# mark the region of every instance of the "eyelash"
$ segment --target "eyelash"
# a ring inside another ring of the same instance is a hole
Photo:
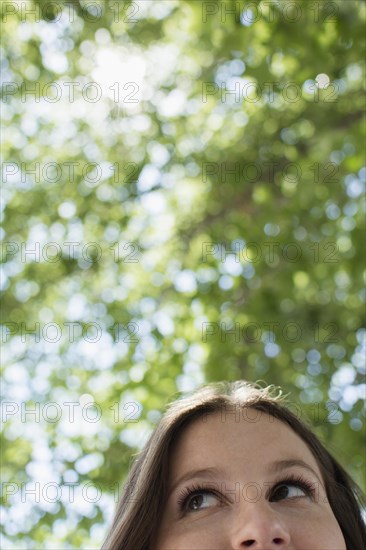
[[[220,498],[220,494],[215,490],[211,488],[203,486],[192,484],[192,485],[183,489],[180,494],[177,501],[179,509],[182,513],[185,511],[190,498],[192,498],[202,493],[209,494]]]
[[[179,509],[183,513],[187,510],[188,501],[195,496],[203,493],[212,495],[218,498],[222,498],[222,495],[217,491],[207,486],[192,484],[192,485],[183,489],[180,494],[177,501]],[[309,498],[313,498],[315,494],[314,484],[311,483],[300,475],[292,474],[274,483],[273,489],[271,491],[271,497],[274,493],[275,489],[285,485],[293,485],[303,490]],[[297,497],[289,497],[293,499]]]
[[[275,483],[274,489],[283,485],[292,485],[296,486],[304,491],[307,496],[313,498],[315,495],[315,490],[314,483],[310,482],[301,475],[300,474],[294,475],[296,474],[289,474],[286,478],[279,481]]]

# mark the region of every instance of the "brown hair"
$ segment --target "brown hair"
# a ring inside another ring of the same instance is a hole
[[[344,468],[335,460],[305,422],[301,421],[284,405],[278,403],[284,399],[281,389],[278,395],[272,395],[275,389],[273,385],[262,388],[258,383],[253,384],[245,381],[211,383],[171,403],[158,425],[131,468],[123,494],[119,503],[111,529],[103,545],[102,550],[152,550],[153,538],[159,524],[167,492],[167,486],[170,450],[171,445],[186,424],[197,418],[220,411],[233,409],[242,411],[248,407],[266,413],[289,425],[306,443],[317,462],[323,477],[328,500],[345,539],[347,550],[363,550],[366,546],[366,535],[365,524],[362,514],[366,507],[366,497]]]

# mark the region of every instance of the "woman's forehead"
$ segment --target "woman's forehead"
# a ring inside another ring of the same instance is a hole
[[[176,439],[173,446],[171,456],[171,466],[176,470],[193,463],[198,466],[203,466],[208,461],[217,467],[222,463],[228,464],[245,461],[248,467],[252,464],[257,469],[259,458],[264,464],[263,459],[278,459],[296,456],[308,462],[319,471],[315,459],[307,445],[296,432],[292,430],[290,426],[278,419],[262,411],[254,411],[258,416],[254,414],[249,417],[239,416],[228,414],[223,416],[220,411],[193,420],[185,427]]]

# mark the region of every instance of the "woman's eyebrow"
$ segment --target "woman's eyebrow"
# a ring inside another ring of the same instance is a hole
[[[307,463],[300,459],[292,458],[288,458],[290,459],[285,459],[276,461],[272,463],[269,467],[269,472],[279,472],[285,469],[292,467],[300,467],[309,471],[315,475],[323,486],[323,483],[319,476],[313,468]]]
[[[206,477],[214,480],[224,473],[223,471],[217,468],[213,467],[212,468],[198,469],[191,470],[187,472],[180,477],[173,483],[171,488],[168,493],[168,498],[178,485],[191,479],[198,477]],[[314,474],[323,486],[323,483],[314,469],[301,459],[290,458],[273,462],[269,467],[269,472],[279,472],[285,469],[296,466],[307,470]]]
[[[184,482],[197,477],[206,477],[214,480],[223,473],[220,469],[213,467],[210,468],[190,470],[177,479],[172,485],[172,486],[168,493],[168,497],[175,490],[177,486]]]

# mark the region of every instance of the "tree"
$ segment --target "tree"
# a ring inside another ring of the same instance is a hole
[[[303,418],[308,417],[330,449],[365,490],[363,446],[365,439],[362,399],[365,393],[363,356],[365,340],[362,240],[365,169],[361,146],[364,108],[362,48],[364,41],[365,4],[361,2],[293,1],[264,2],[224,1],[49,2],[2,2],[3,58],[2,114],[8,128],[3,145],[3,187],[4,211],[2,340],[4,385],[3,462],[4,548],[98,548],[107,530],[132,457],[146,439],[171,396],[207,381],[243,378],[281,385],[290,395],[290,406]]]

